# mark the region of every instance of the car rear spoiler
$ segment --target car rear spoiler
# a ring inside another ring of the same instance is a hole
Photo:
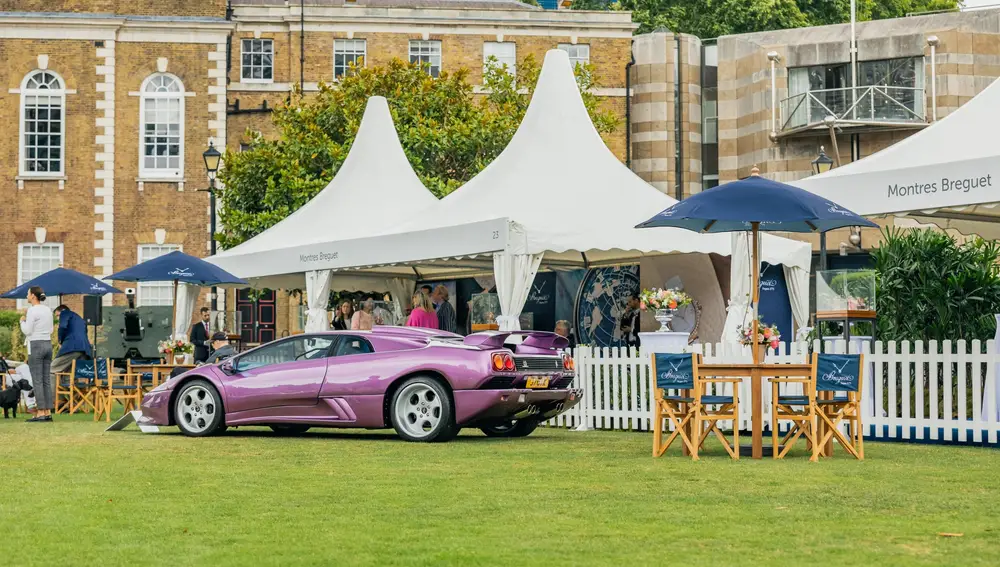
[[[484,349],[495,348],[502,348],[509,337],[513,335],[518,335],[524,337],[519,346],[541,349],[553,349],[557,350],[566,349],[569,345],[569,340],[553,332],[535,331],[486,331],[472,334],[464,338],[463,343],[470,346],[478,346]]]

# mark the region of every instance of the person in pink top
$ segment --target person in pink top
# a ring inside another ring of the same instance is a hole
[[[433,305],[428,295],[426,295],[421,291],[417,291],[412,298],[413,309],[407,319],[406,326],[439,329],[438,319]]]

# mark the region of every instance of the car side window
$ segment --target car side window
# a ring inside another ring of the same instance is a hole
[[[370,342],[363,338],[356,336],[351,336],[342,336],[340,341],[335,350],[334,356],[343,356],[352,355],[373,353],[374,350]]]
[[[328,354],[333,341],[333,337],[327,336],[304,336],[279,341],[243,355],[237,360],[235,371],[241,372],[272,365],[298,361],[325,358]]]

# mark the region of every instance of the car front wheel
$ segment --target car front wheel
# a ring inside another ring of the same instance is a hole
[[[539,421],[530,419],[528,420],[509,420],[505,422],[498,422],[481,428],[481,430],[487,437],[507,438],[524,437],[529,435],[539,426]]]
[[[450,440],[458,433],[452,401],[445,387],[439,381],[426,377],[414,377],[404,382],[393,396],[390,413],[392,424],[398,435],[406,441],[423,442],[438,442]]]
[[[198,437],[208,436],[225,430],[223,408],[219,394],[211,383],[205,380],[198,379],[184,384],[175,401],[174,408],[175,421],[182,433],[187,436]]]

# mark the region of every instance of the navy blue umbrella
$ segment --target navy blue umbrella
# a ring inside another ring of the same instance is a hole
[[[203,260],[179,251],[174,251],[131,267],[106,277],[103,279],[118,281],[151,282],[161,282],[168,281],[174,283],[174,319],[176,322],[176,310],[177,288],[179,282],[203,286],[240,285],[249,286],[248,282],[231,274],[220,268]]]
[[[65,268],[56,268],[28,281],[1,295],[0,298],[11,299],[26,299],[29,287],[40,286],[47,295],[53,296],[64,295],[104,295],[108,293],[122,293],[121,291],[100,280],[74,270]]]
[[[677,203],[637,226],[637,228],[660,227],[679,227],[698,232],[732,232],[751,231],[757,228],[767,231],[800,232],[822,232],[850,226],[865,226],[878,228],[876,224],[822,197],[799,188],[754,175],[745,179],[724,184],[694,195]]]
[[[677,227],[699,232],[752,232],[752,268],[753,336],[757,336],[759,292],[759,230],[793,232],[824,232],[839,228],[854,226],[878,227],[878,225],[820,196],[793,186],[762,178],[755,167],[750,177],[709,189],[678,202],[635,227],[638,228],[663,227]],[[757,349],[753,348],[754,364],[759,363]]]

